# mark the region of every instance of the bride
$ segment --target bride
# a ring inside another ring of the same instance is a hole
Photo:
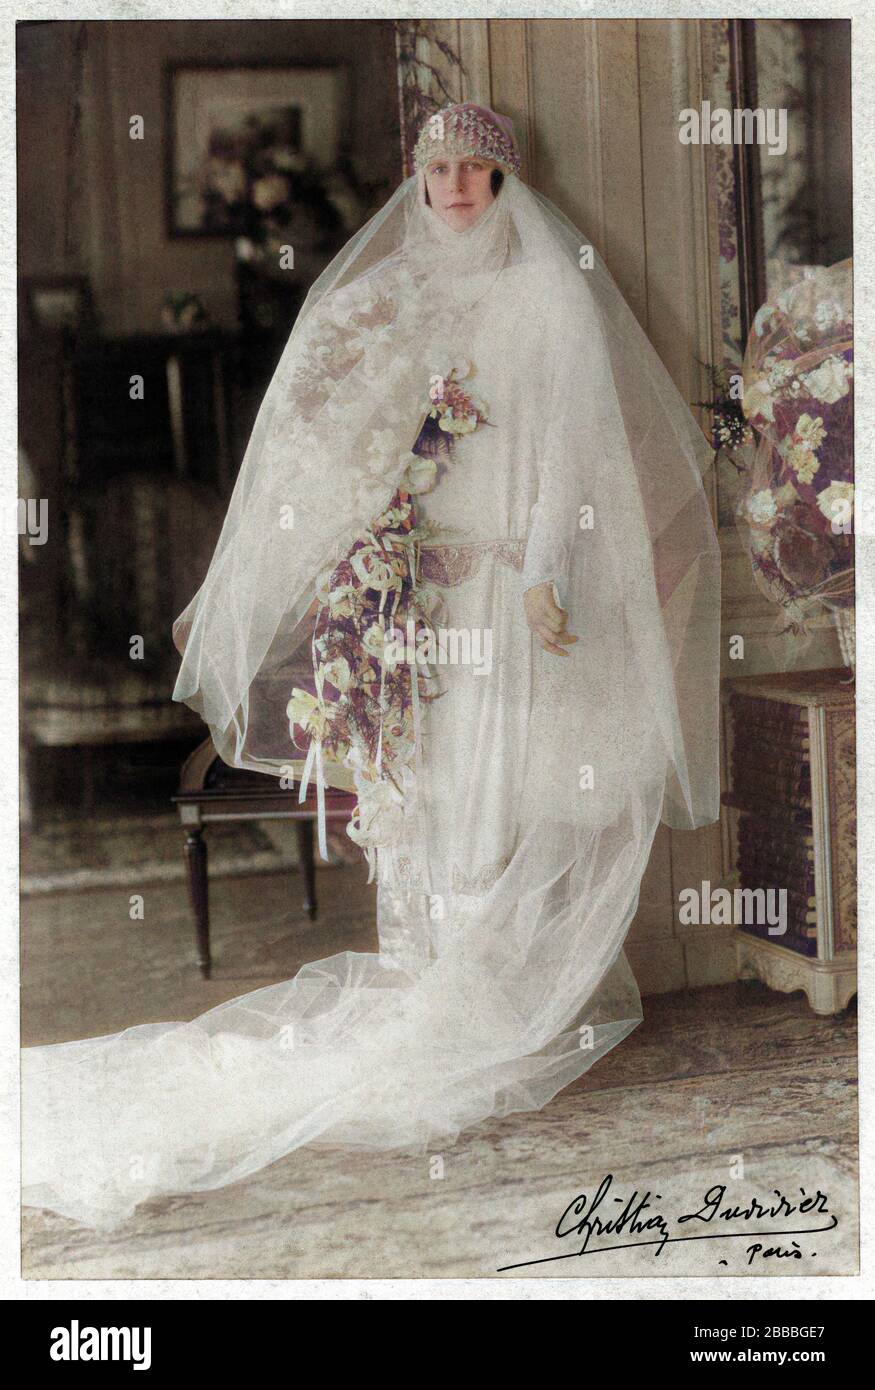
[[[484,1118],[539,1108],[625,1037],[641,1019],[640,997],[622,949],[658,822],[691,829],[717,818],[719,554],[701,479],[707,444],[597,253],[557,208],[524,184],[511,122],[467,102],[436,113],[420,132],[415,171],[313,284],[261,407],[208,576],[174,629],[182,660],[174,696],[201,712],[225,761],[285,777],[296,761],[302,797],[315,784],[324,855],[324,787],[343,776],[354,781],[358,804],[349,828],[376,879],[379,954],[345,952],[305,966],[295,978],[227,1002],[191,1022],[134,1027],[116,1035],[23,1051],[24,1201],[98,1227],[116,1225],[149,1197],[232,1184],[302,1145],[423,1148],[445,1144]]]

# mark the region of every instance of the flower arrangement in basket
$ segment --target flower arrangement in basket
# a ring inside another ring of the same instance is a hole
[[[759,587],[785,610],[788,622],[782,631],[806,632],[812,615],[827,609],[835,616],[844,659],[853,666],[854,545],[852,271],[850,259],[828,268],[805,268],[800,277],[759,308],[750,333],[743,365],[743,412],[759,439],[740,499],[737,516]]]

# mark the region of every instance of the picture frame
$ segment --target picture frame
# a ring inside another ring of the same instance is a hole
[[[346,68],[337,64],[179,62],[165,68],[166,145],[165,178],[166,225],[169,238],[247,236],[250,222],[266,211],[281,179],[317,178],[333,169],[341,152],[349,84]]]

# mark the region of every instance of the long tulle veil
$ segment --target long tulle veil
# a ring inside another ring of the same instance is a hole
[[[276,774],[293,758],[287,714],[290,658],[311,635],[309,611],[326,571],[385,507],[408,473],[429,375],[469,309],[500,289],[505,266],[528,266],[537,293],[531,309],[556,324],[543,411],[542,495],[532,516],[525,562],[528,578],[552,577],[563,560],[562,598],[583,638],[569,660],[544,665],[531,712],[527,745],[495,754],[525,760],[517,844],[507,870],[481,897],[451,906],[439,953],[424,939],[407,960],[349,951],[307,966],[293,979],[234,999],[190,1022],[150,1025],[23,1053],[23,1200],[93,1225],[115,1225],[149,1197],[231,1184],[306,1143],[419,1148],[446,1142],[483,1118],[540,1107],[628,1033],[641,1018],[640,998],[622,950],[657,824],[693,828],[717,817],[719,556],[701,476],[710,450],[666,371],[589,241],[546,200],[510,173],[488,213],[467,234],[450,233],[424,202],[422,176],[410,177],[315,281],[259,412],[209,573],[174,629],[183,658],[174,695],[200,712],[227,762]],[[577,773],[583,763],[595,770],[584,791]],[[596,522],[583,529],[580,509],[589,504]]]

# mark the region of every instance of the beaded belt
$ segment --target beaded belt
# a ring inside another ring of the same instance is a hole
[[[450,545],[421,544],[419,566],[421,576],[442,587],[454,587],[472,578],[476,573],[484,556],[488,554],[517,571],[522,571],[527,543],[525,539],[506,539]]]

